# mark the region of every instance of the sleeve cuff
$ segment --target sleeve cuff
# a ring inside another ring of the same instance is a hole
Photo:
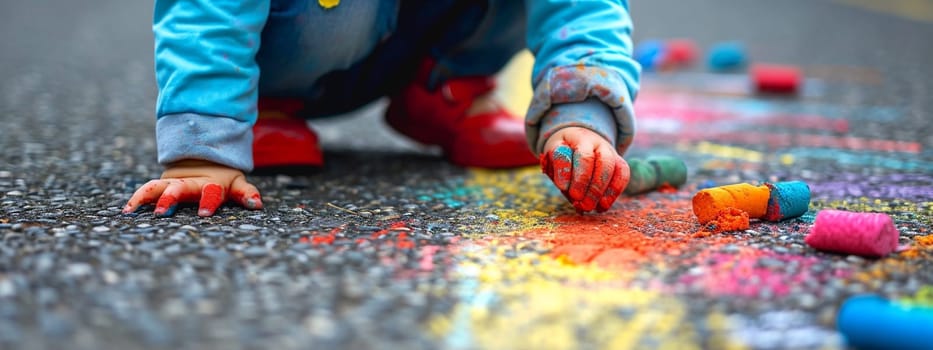
[[[582,102],[576,102],[554,105],[541,120],[538,140],[534,148],[536,155],[541,153],[547,140],[557,131],[567,127],[582,127],[594,131],[615,146],[617,137],[617,127],[610,109],[598,99],[590,98]]]
[[[533,99],[526,116],[526,135],[529,146],[536,152],[540,150],[539,144],[546,141],[545,131],[556,132],[543,123],[548,115],[559,106],[575,105],[587,101],[581,105],[590,106],[587,100],[599,101],[606,107],[615,125],[615,145],[619,154],[623,155],[632,143],[635,131],[635,125],[632,96],[622,76],[617,72],[611,69],[589,66],[563,66],[550,69],[536,86]],[[597,125],[593,122],[583,121],[582,117],[568,114],[566,118],[571,119],[576,118],[580,126],[588,127],[599,133],[606,132],[607,128]],[[607,136],[608,141],[613,139]],[[584,108],[591,110],[589,106]]]
[[[213,162],[248,172],[253,169],[252,152],[252,127],[250,123],[219,116],[208,116],[190,113],[164,115],[157,120],[156,133],[158,152],[158,162],[164,165],[186,159],[199,159]]]

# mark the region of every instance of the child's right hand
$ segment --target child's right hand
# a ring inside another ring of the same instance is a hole
[[[567,127],[557,131],[547,139],[540,159],[543,172],[549,176],[557,187],[579,212],[597,211],[604,212],[609,209],[628,184],[630,177],[630,169],[626,162],[606,139],[591,130],[580,127]]]
[[[137,210],[141,205],[156,202],[155,215],[161,217],[173,215],[178,204],[186,202],[199,202],[198,215],[203,217],[210,216],[228,199],[235,201],[248,209],[258,210],[262,208],[262,202],[259,192],[256,187],[246,181],[245,176],[242,171],[207,161],[199,160],[184,160],[169,165],[162,175],[160,179],[150,181],[135,191],[124,208],[123,213],[131,213]]]

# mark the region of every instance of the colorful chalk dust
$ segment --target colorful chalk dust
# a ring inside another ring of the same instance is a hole
[[[429,318],[424,327],[448,348],[574,349],[579,348],[842,348],[845,342],[834,329],[834,313],[847,295],[864,292],[908,294],[887,296],[928,303],[933,277],[928,274],[933,258],[933,196],[927,193],[933,174],[924,172],[929,162],[916,155],[927,152],[914,140],[870,139],[849,134],[857,126],[833,104],[714,97],[672,93],[649,85],[637,105],[640,131],[631,156],[672,155],[685,159],[691,174],[685,187],[635,196],[622,196],[608,213],[579,215],[537,167],[506,171],[471,170],[466,179],[434,192],[419,194],[419,201],[433,201],[477,218],[474,224],[461,226],[465,239],[450,247],[457,257],[450,278],[456,283],[457,301],[451,312]],[[777,223],[752,219],[748,229],[721,233],[697,222],[690,200],[702,184],[756,183],[802,180],[813,188],[809,213]],[[884,260],[868,260],[818,252],[802,243],[817,211],[824,208],[888,213],[901,230],[903,249]],[[900,119],[899,109],[875,106],[865,110],[879,124],[895,124]],[[872,175],[861,171],[868,163],[877,168]],[[827,166],[827,154],[838,154],[837,161]],[[895,293],[889,288],[893,283],[903,286]],[[762,125],[773,131],[761,135]],[[860,179],[872,185],[859,187]],[[845,173],[845,181],[833,179]]]

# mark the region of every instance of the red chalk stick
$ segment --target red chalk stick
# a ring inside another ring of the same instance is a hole
[[[686,39],[671,39],[666,42],[666,51],[664,59],[664,65],[689,66],[696,60],[698,50],[696,45],[692,40]]]
[[[805,239],[806,243],[815,249],[871,257],[881,257],[897,250],[899,234],[890,216],[882,213],[858,213],[836,210],[823,210],[818,213],[813,226]]]
[[[786,94],[792,94],[797,92],[802,79],[802,74],[799,68],[794,66],[767,64],[756,64],[751,67],[751,75],[755,88],[758,92]]]

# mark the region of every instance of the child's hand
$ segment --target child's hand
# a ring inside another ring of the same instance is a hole
[[[542,171],[549,176],[557,187],[579,212],[595,210],[602,212],[607,211],[629,182],[630,170],[627,164],[610,143],[598,134],[588,129],[580,127],[567,127],[557,131],[547,140],[541,158]]]
[[[228,199],[232,199],[248,209],[262,209],[262,204],[260,195],[256,187],[246,181],[244,174],[239,170],[214,163],[200,160],[185,160],[171,164],[163,173],[161,179],[149,181],[135,192],[123,209],[123,213],[132,213],[141,205],[156,202],[155,215],[162,217],[173,215],[178,203],[199,201],[198,215],[203,217],[210,216]]]

